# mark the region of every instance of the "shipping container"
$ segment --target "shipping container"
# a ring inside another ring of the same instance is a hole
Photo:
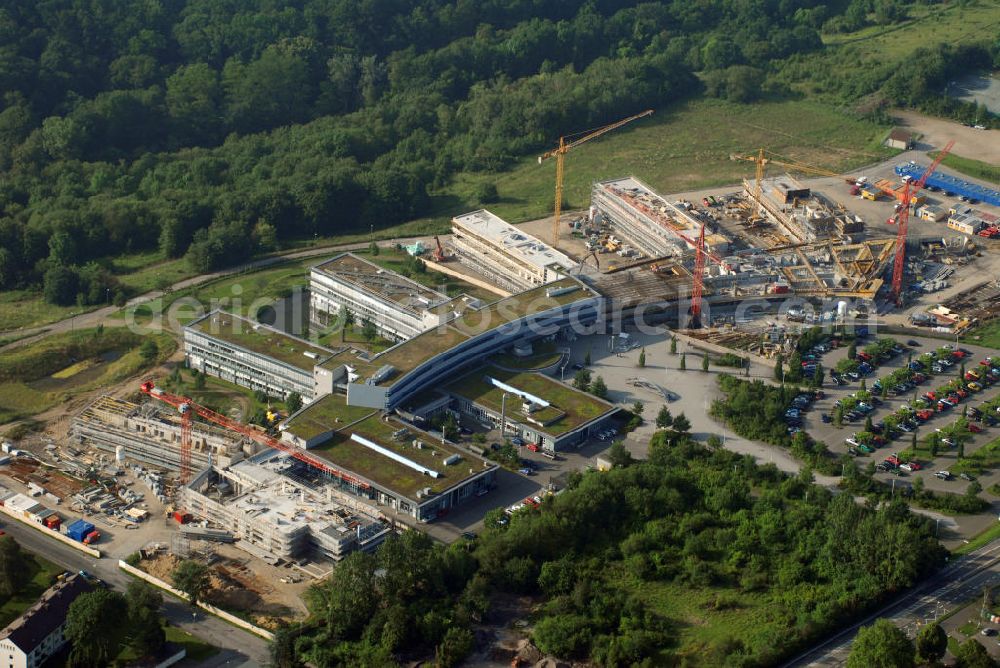
[[[81,542],[85,542],[85,538],[90,534],[95,531],[95,526],[91,523],[81,519],[79,519],[70,524],[66,530],[66,535],[74,540]]]

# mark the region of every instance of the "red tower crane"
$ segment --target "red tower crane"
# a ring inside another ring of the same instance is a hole
[[[703,286],[703,282],[705,259],[705,226],[702,222],[695,250],[696,255],[694,269],[691,314],[695,329],[700,326],[700,318]]]
[[[893,269],[892,292],[893,298],[898,307],[902,305],[902,282],[905,257],[905,246],[908,230],[908,223],[911,199],[919,190],[923,188],[928,178],[950,151],[955,142],[950,141],[916,182],[912,180],[908,181],[895,218],[897,226],[897,236]]]
[[[177,408],[182,417],[181,472],[183,482],[185,462],[190,476],[190,425],[192,416],[196,415],[205,420],[242,435],[266,447],[281,451],[310,466],[360,489],[369,489],[368,484],[342,471],[311,455],[305,450],[285,443],[265,433],[199,405],[185,397],[169,393],[155,386],[152,381],[144,381],[140,387],[141,391],[151,397]],[[188,436],[184,439],[185,428]]]
[[[701,222],[699,234],[696,242],[680,230],[685,228],[674,221],[668,216],[656,208],[645,203],[632,193],[622,189],[609,186],[605,186],[609,192],[622,199],[654,221],[673,235],[681,239],[695,249],[695,262],[692,280],[692,300],[690,310],[694,327],[700,326],[700,318],[702,302],[705,260],[710,259],[716,264],[723,267],[728,267],[725,260],[705,248],[705,223]]]

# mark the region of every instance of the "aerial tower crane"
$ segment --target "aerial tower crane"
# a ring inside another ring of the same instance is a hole
[[[545,153],[538,158],[539,164],[551,157],[556,157],[556,176],[554,214],[552,229],[551,246],[556,249],[558,241],[559,220],[561,212],[563,196],[564,162],[565,155],[569,150],[586,142],[625,125],[635,120],[651,115],[653,110],[649,109],[640,113],[592,131],[585,131],[576,135],[562,136],[559,141],[559,146]],[[567,139],[571,140],[567,144]]]
[[[893,299],[898,307],[902,305],[902,282],[905,257],[905,247],[908,230],[908,223],[911,199],[919,190],[923,188],[928,178],[936,169],[952,148],[955,142],[950,141],[924,172],[920,179],[915,182],[911,179],[907,181],[903,196],[895,216],[895,222],[897,226],[897,236],[893,269],[892,292]],[[893,222],[891,218],[888,222]]]
[[[700,221],[700,230],[696,241],[681,231],[678,225],[662,212],[656,208],[648,205],[633,194],[624,190],[606,186],[614,195],[626,201],[633,207],[643,213],[673,235],[681,239],[695,250],[695,261],[692,279],[692,299],[690,310],[692,317],[692,324],[694,328],[699,327],[702,302],[705,263],[708,258],[721,267],[728,268],[728,264],[719,256],[706,248],[705,241],[705,223]]]
[[[779,160],[773,157],[765,156],[765,148],[760,148],[756,155],[750,155],[730,154],[730,160],[755,162],[756,167],[754,191],[753,218],[761,219],[760,213],[762,192],[762,184],[768,164],[780,165],[790,170],[803,172],[832,177],[842,177],[838,173],[798,162],[787,160]],[[853,177],[843,177],[848,184],[854,184],[858,181]]]
[[[361,490],[370,488],[368,484],[342,471],[311,455],[304,449],[290,445],[272,437],[265,432],[246,425],[195,403],[189,398],[167,392],[155,386],[152,381],[144,381],[140,387],[141,391],[151,397],[174,407],[180,412],[182,423],[181,459],[181,483],[189,482],[190,472],[191,442],[191,421],[194,415],[250,439],[265,447],[278,450],[308,465]]]

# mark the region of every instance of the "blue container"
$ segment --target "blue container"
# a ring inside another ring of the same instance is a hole
[[[960,196],[964,196],[970,199],[975,199],[996,206],[1000,206],[1000,190],[992,189],[940,172],[934,172],[928,178],[925,184],[937,187]],[[926,168],[914,163],[906,163],[896,166],[895,171],[900,177],[909,176],[918,181],[923,175]]]
[[[84,538],[90,533],[95,530],[95,525],[86,521],[81,519],[82,520],[77,520],[68,526],[66,530],[66,535],[76,541],[83,542]]]

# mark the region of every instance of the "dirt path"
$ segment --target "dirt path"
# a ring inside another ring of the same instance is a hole
[[[922,135],[918,145],[921,150],[941,149],[951,140],[956,140],[952,152],[959,156],[978,160],[993,164],[1000,164],[1000,130],[977,130],[953,121],[934,118],[909,110],[896,110],[891,113],[901,127]]]

